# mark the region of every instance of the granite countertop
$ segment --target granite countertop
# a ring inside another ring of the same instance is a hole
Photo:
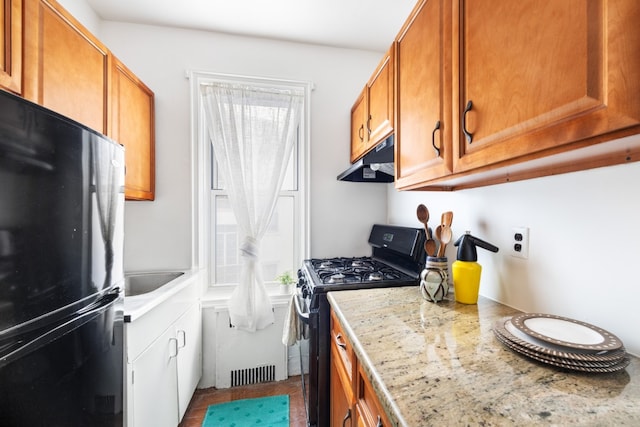
[[[497,341],[492,330],[495,321],[519,312],[511,308],[481,297],[476,305],[464,305],[448,299],[437,304],[426,301],[422,298],[418,287],[407,287],[330,292],[328,298],[378,396],[391,422],[396,426],[459,425],[499,426],[504,425],[558,425],[607,426],[640,425],[640,359],[631,356],[631,364],[619,372],[603,374],[583,373],[559,369],[534,361],[509,350]]]

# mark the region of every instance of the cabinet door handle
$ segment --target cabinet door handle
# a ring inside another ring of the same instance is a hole
[[[342,427],[346,427],[346,423],[351,417],[351,410],[352,409],[348,408],[345,416],[342,423]]]
[[[362,143],[364,140],[364,125],[363,123],[360,127],[358,132],[359,138],[361,141]]]
[[[437,147],[435,143],[435,137],[436,131],[440,130],[441,126],[441,122],[439,121],[437,121],[434,129],[432,133],[432,145],[437,155],[437,157],[440,157],[440,152],[441,154],[440,148]]]
[[[471,110],[473,105],[471,100],[469,100],[467,104],[463,113],[462,122],[462,129],[468,143],[472,143],[473,135],[467,130],[466,121],[467,113]]]
[[[169,341],[170,344],[173,344],[171,350],[173,350],[173,354],[170,354],[169,357],[170,359],[173,358],[177,357],[178,353],[178,340],[175,338],[170,338]]]
[[[178,330],[177,332],[178,338],[179,340],[181,336],[182,337],[181,342],[182,342],[181,346],[180,344],[178,344],[178,348],[182,348],[186,347],[186,332],[183,330]]]
[[[372,119],[372,117],[370,114],[367,121],[367,127],[368,135],[370,136],[372,132],[370,124]]]
[[[337,345],[343,349],[346,350],[346,343],[339,341],[342,339],[342,335],[339,333],[335,336],[335,340],[336,344]]]
[[[384,427],[384,426],[382,422],[381,416],[379,415],[378,415],[376,427]]]

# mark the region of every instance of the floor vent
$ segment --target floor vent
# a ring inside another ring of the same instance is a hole
[[[269,365],[248,369],[231,370],[231,387],[275,381],[275,372],[276,368],[275,365]]]

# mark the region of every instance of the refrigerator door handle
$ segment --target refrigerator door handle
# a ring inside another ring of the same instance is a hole
[[[114,303],[114,301],[120,297],[120,292],[117,288],[114,292],[107,293],[100,298],[95,302],[91,304],[76,312],[76,317],[83,316],[86,314],[97,312],[102,312],[107,308]]]
[[[54,341],[59,337],[76,329],[97,317],[112,307],[120,296],[119,291],[106,294],[96,302],[77,312],[73,317],[65,319],[56,324],[48,325],[38,330],[27,333],[17,339],[14,345],[7,346],[0,354],[0,368]]]

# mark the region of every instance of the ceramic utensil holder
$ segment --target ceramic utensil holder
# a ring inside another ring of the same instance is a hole
[[[435,302],[443,300],[449,291],[448,276],[448,262],[446,257],[427,257],[425,269],[421,273],[420,291],[421,290],[422,297],[428,301]]]

